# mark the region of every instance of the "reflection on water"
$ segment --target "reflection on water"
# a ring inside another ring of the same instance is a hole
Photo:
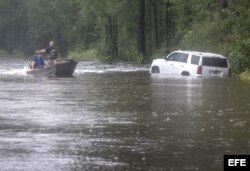
[[[2,58],[1,62],[9,65],[1,65],[0,70],[0,165],[2,170],[23,170],[27,171],[40,170],[174,170],[223,170],[223,154],[249,154],[249,110],[250,102],[248,97],[250,83],[233,78],[225,78],[221,79],[181,77],[177,78],[154,76],[150,76],[146,70],[148,66],[118,65],[106,65],[95,63],[80,63],[73,78],[48,78],[42,77],[38,78],[24,75],[5,73],[14,69],[22,69],[24,64],[20,61],[10,63]]]

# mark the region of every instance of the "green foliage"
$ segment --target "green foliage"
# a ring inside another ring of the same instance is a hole
[[[244,70],[246,71],[241,72],[240,77],[241,79],[246,80],[250,80],[250,73],[249,69]]]
[[[249,59],[250,51],[248,42],[246,45],[243,41],[242,44],[239,44],[235,46],[235,47],[230,50],[229,51],[229,60],[231,65],[232,71],[234,71],[236,73],[240,73],[250,68],[250,57]],[[246,46],[247,44],[248,46]]]
[[[82,60],[98,60],[99,58],[98,59],[99,54],[97,50],[95,49],[89,49],[85,51],[78,50],[76,51],[69,51],[69,54],[67,55],[70,59],[71,58]]]
[[[0,49],[0,57],[5,57],[10,55],[4,50]]]
[[[65,1],[59,0],[5,0],[0,2],[0,48],[7,53],[20,55],[28,53],[32,54],[36,49],[40,49],[47,46],[50,40],[55,40],[57,45],[60,49],[60,53],[74,57],[88,59],[96,59],[112,61],[151,62],[151,59],[161,56],[167,52],[178,49],[182,49],[213,52],[222,54],[229,57],[232,70],[238,74],[249,68],[250,64],[250,1],[234,1],[224,0],[224,5],[214,0],[190,0],[186,1],[180,0],[145,0],[145,43],[146,49],[145,56],[138,52],[139,46],[139,0],[69,0]]]

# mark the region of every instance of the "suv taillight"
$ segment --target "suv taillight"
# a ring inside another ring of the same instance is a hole
[[[200,64],[197,69],[197,74],[202,75],[202,66]]]

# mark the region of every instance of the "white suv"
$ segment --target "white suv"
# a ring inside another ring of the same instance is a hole
[[[180,51],[175,51],[171,53],[167,56],[162,59],[157,59],[153,60],[153,61],[150,68],[150,73],[158,73],[175,74],[184,75],[205,76],[227,76],[231,74],[230,69],[230,67],[227,58],[223,56],[218,54],[201,52],[191,51],[184,51],[178,50]]]

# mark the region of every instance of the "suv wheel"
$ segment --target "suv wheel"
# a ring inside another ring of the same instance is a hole
[[[159,67],[157,66],[153,66],[151,70],[151,73],[160,73]]]
[[[191,74],[189,72],[185,71],[184,71],[180,74],[184,76],[189,76]]]

